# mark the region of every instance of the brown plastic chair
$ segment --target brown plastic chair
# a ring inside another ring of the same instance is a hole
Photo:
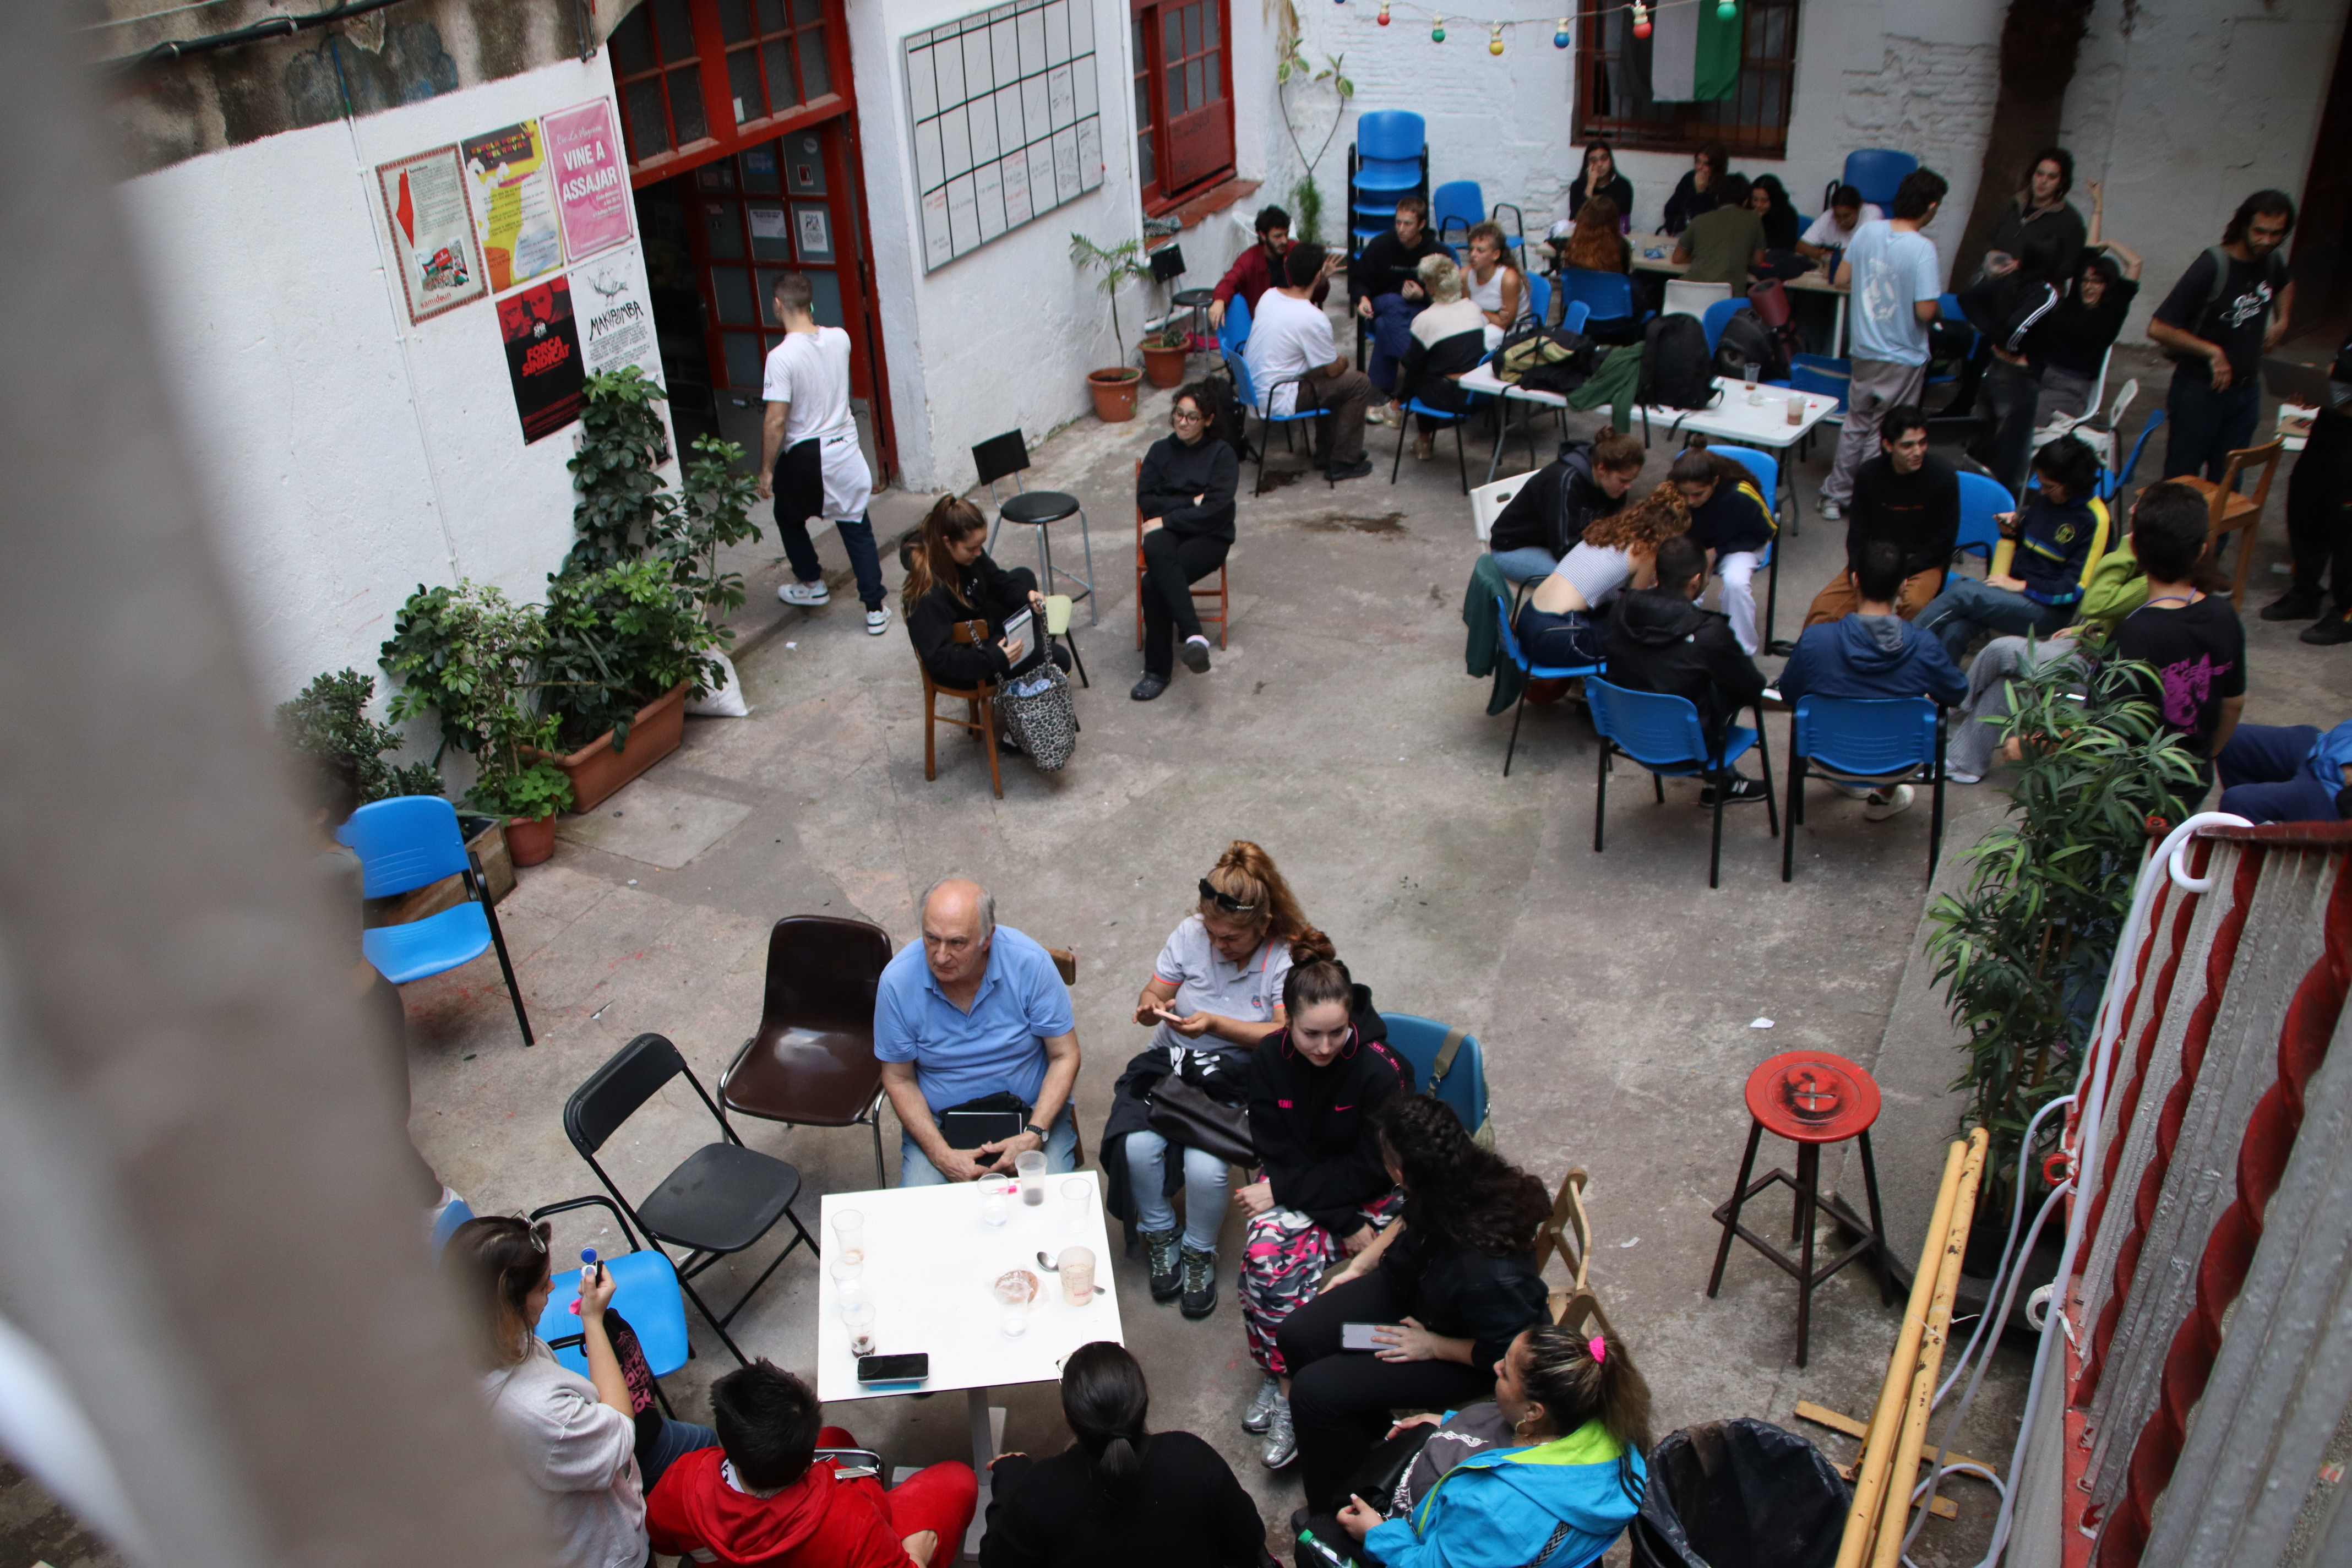
[[[771,932],[762,1011],[758,1031],[744,1046],[719,1082],[721,1102],[731,1112],[787,1124],[823,1127],[870,1126],[873,1133],[877,1188],[885,1184],[880,1123],[883,1092],[873,1042],[874,1010],[879,977],[893,954],[889,937],[881,928],[864,921],[824,916],[796,916],[777,921]]]
[[[924,685],[927,721],[925,733],[927,781],[936,781],[935,726],[942,721],[968,730],[986,749],[995,798],[1003,799],[1002,775],[995,741],[995,723],[992,700],[999,687],[996,682],[982,682],[971,689],[956,689],[938,683],[919,657],[919,667]],[[986,643],[987,622],[974,621],[955,623],[951,640],[961,645],[975,646]],[[936,713],[936,700],[941,696],[966,700],[969,718],[963,721]]]
[[[2248,537],[2238,544],[2231,587],[2233,608],[2242,609],[2245,584],[2258,526],[2284,444],[2283,434],[2263,446],[2230,452],[2222,479],[2219,482],[2186,476],[2172,481],[2191,487],[2204,496],[2209,507],[2210,534],[2217,548],[2223,534],[2242,530]],[[2259,468],[2259,478],[2251,496],[2237,492],[2241,472]]]
[[[1196,603],[1213,600],[1216,605],[1215,614],[1198,613],[1204,626],[1213,621],[1217,626],[1219,650],[1226,649],[1230,602],[1229,563],[1221,563],[1217,570],[1217,584],[1214,589],[1193,584],[1190,591]],[[1145,571],[1143,518],[1139,500],[1136,523],[1136,646],[1140,650],[1144,640],[1144,611]],[[1136,479],[1139,488],[1140,460],[1136,463]]]
[[[1556,1324],[1577,1331],[1588,1319],[1597,1324],[1601,1334],[1614,1333],[1588,1280],[1591,1226],[1580,1195],[1589,1177],[1583,1168],[1571,1168],[1559,1186],[1551,1215],[1539,1228],[1535,1250],[1539,1269],[1556,1249],[1570,1273],[1570,1284],[1549,1291],[1550,1316]]]

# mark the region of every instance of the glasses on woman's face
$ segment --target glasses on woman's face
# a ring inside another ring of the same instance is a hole
[[[1171,423],[1181,426],[1198,426],[1205,423],[1207,416],[1198,411],[1179,406],[1171,412]]]

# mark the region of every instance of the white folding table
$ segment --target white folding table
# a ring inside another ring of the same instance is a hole
[[[1789,496],[1789,533],[1797,535],[1801,516],[1798,490],[1785,454],[1837,408],[1837,398],[1826,395],[1792,392],[1787,388],[1760,384],[1756,389],[1762,401],[1751,404],[1745,383],[1737,378],[1717,377],[1714,384],[1721,395],[1716,405],[1701,411],[1643,405],[1635,410],[1644,420],[1645,441],[1654,426],[1664,424],[1670,434],[1704,435],[1711,440],[1780,452],[1780,478]],[[1793,425],[1787,420],[1787,404],[1791,396],[1804,399],[1801,420]]]
[[[1843,358],[1850,290],[1837,286],[1818,266],[1795,279],[1783,280],[1784,289],[1792,293],[1830,295],[1834,300],[1832,358]],[[1654,235],[1628,235],[1632,269],[1679,277],[1687,271],[1687,264],[1675,262],[1672,258],[1676,240],[1673,236]]]

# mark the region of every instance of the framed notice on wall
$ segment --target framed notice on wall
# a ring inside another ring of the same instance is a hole
[[[569,255],[574,261],[627,240],[632,235],[632,198],[622,142],[614,129],[609,102],[599,100],[543,118],[546,153],[556,180],[556,198]]]
[[[393,261],[399,272],[412,325],[487,296],[489,285],[477,247],[476,230],[457,145],[452,144],[376,166]]]
[[[541,129],[538,121],[526,121],[465,140],[459,144],[477,220],[477,234],[493,294],[561,268],[564,259]]]
[[[1100,185],[1103,162],[1092,0],[1015,0],[903,40],[925,269],[932,270]],[[803,247],[817,237],[803,231]]]

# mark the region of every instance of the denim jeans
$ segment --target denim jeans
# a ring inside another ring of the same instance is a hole
[[[1979,633],[1986,631],[2021,636],[2030,633],[2043,639],[2073,620],[2074,605],[2043,605],[2017,592],[1989,586],[1979,579],[1951,576],[1944,591],[1922,611],[1914,624],[1937,637],[1956,664],[1963,661],[1968,647]]]
[[[1225,1162],[1201,1150],[1187,1148],[1183,1152],[1184,1245],[1193,1250],[1213,1254],[1228,1199],[1230,1171]],[[1129,1133],[1124,1142],[1138,1228],[1150,1233],[1173,1229],[1176,1220],[1171,1205],[1163,1191],[1167,1142],[1159,1132],[1148,1130]]]
[[[1410,347],[1412,321],[1425,308],[1425,301],[1406,300],[1402,294],[1393,293],[1376,296],[1372,299],[1373,311],[1369,331],[1370,349],[1366,368],[1374,385],[1384,395],[1394,392],[1398,367]]]
[[[2080,652],[2073,640],[2045,641],[2036,644],[2036,658],[2027,658],[2028,641],[2024,637],[2000,637],[1988,643],[1969,668],[1969,696],[1948,718],[1946,760],[1950,769],[1980,778],[1989,773],[2000,742],[2003,724],[2011,712],[2010,682],[2053,661],[2079,661]]]
[[[2321,731],[2313,726],[2240,725],[2216,761],[2223,792],[2217,808],[2256,822],[2338,822],[2336,797],[2341,786],[2324,783],[2313,773],[2306,760]]]
[[[860,600],[868,610],[881,608],[887,598],[870,520],[863,517],[857,521],[835,520],[835,527],[849,556]],[[821,581],[822,564],[804,520],[787,522],[782,515],[783,502],[779,499],[777,505],[777,527],[794,580],[805,584]]]
[[[1076,1132],[1072,1109],[1066,1105],[1050,1128],[1045,1148],[1048,1173],[1063,1173],[1076,1169]],[[900,1186],[947,1184],[950,1179],[933,1165],[912,1137],[902,1130]]]
[[[644,1492],[650,1494],[660,1477],[674,1461],[689,1452],[718,1446],[719,1440],[713,1427],[665,1418],[659,1436],[641,1466]]]
[[[2162,477],[2166,479],[2200,475],[2218,482],[2226,468],[2229,452],[2251,446],[2259,416],[2260,383],[2251,378],[2234,380],[2227,390],[2215,392],[2202,368],[2182,365],[2175,369],[2167,398],[2168,438]]]
[[[1508,582],[1520,584],[1538,582],[1551,574],[1559,565],[1559,558],[1541,547],[1528,546],[1491,552],[1496,568]]]

